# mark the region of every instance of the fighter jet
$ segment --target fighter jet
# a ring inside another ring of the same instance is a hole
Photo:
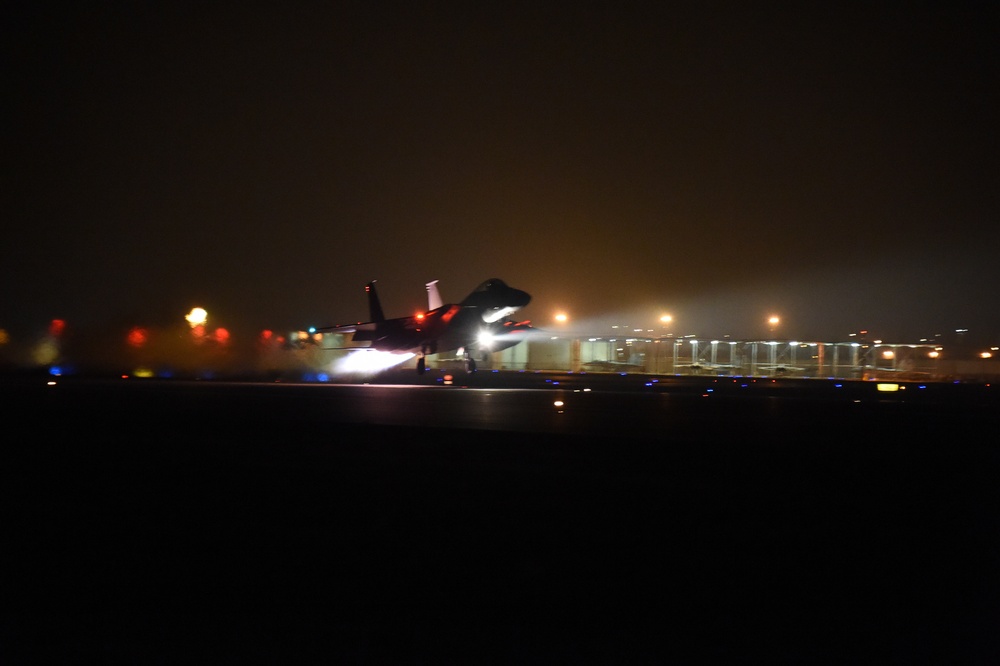
[[[532,329],[529,321],[517,322],[510,319],[510,315],[527,305],[532,297],[527,292],[510,287],[499,278],[491,278],[481,284],[459,303],[447,304],[441,302],[436,280],[426,284],[430,308],[427,312],[405,317],[385,318],[373,280],[366,285],[370,316],[367,322],[318,328],[317,332],[350,335],[351,347],[327,347],[327,349],[369,349],[387,352],[417,354],[417,374],[426,372],[426,355],[454,351],[462,353],[468,371],[475,372],[477,356],[482,359],[489,353],[509,348],[521,342]]]

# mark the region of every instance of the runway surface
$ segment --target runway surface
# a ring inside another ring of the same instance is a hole
[[[4,663],[128,662],[545,663],[995,663],[1000,656],[998,403],[990,387],[934,385],[881,394],[865,384],[683,380],[665,378],[477,373],[471,376],[392,377],[365,385],[61,379],[22,377],[0,381],[5,427],[2,449],[2,520],[6,559],[0,617],[0,660]]]

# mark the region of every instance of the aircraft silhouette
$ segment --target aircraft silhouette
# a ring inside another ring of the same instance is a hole
[[[529,303],[531,297],[527,292],[510,287],[500,279],[492,278],[482,283],[463,300],[455,304],[443,304],[437,288],[437,280],[427,283],[429,311],[417,315],[387,319],[384,315],[373,279],[365,287],[368,297],[370,321],[354,324],[316,328],[318,332],[351,335],[352,346],[330,347],[326,349],[369,349],[388,352],[418,354],[417,371],[421,375],[426,371],[426,355],[459,350],[465,359],[467,371],[476,371],[476,357],[486,358],[486,354],[509,348],[521,342],[532,329],[529,321],[515,322],[508,317]],[[369,343],[362,347],[356,343]]]

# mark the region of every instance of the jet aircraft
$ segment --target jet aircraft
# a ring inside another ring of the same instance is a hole
[[[458,350],[464,357],[467,370],[473,373],[476,369],[476,356],[485,359],[488,353],[503,350],[518,344],[532,329],[529,321],[517,322],[510,319],[510,315],[527,305],[532,297],[527,292],[510,287],[499,278],[491,278],[482,283],[463,300],[456,304],[443,304],[437,288],[437,280],[427,283],[429,311],[417,315],[387,319],[384,315],[373,279],[365,287],[368,297],[370,321],[351,325],[342,325],[318,328],[318,333],[351,334],[351,347],[328,347],[328,349],[369,349],[388,352],[418,354],[417,371],[420,375],[426,371],[426,355]],[[362,346],[357,343],[369,343]]]

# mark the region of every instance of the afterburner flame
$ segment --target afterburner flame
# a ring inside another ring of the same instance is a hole
[[[373,350],[359,350],[351,352],[346,356],[333,362],[331,372],[338,374],[373,374],[401,364],[414,357],[414,353],[396,353]]]

